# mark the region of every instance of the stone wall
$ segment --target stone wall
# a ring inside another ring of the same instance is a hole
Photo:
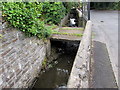
[[[40,71],[41,70],[42,62],[45,58],[45,57],[50,55],[50,41],[48,40],[44,41],[36,38],[34,37],[25,37],[25,35],[20,31],[18,31],[12,28],[5,28],[7,29],[0,30],[0,88],[25,88],[31,85],[32,81],[33,81]]]
[[[65,26],[68,22],[69,14],[68,14],[61,20],[60,27]]]

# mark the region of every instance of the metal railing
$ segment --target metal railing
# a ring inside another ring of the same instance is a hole
[[[87,0],[83,0],[82,3],[81,10],[82,8],[82,26],[85,27],[88,20],[90,20],[90,2],[87,1],[89,0],[85,1]]]
[[[82,9],[83,17],[86,21],[90,20],[90,2],[86,1],[83,1],[82,4]]]

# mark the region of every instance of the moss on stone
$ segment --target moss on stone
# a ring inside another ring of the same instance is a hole
[[[84,28],[75,28],[67,27],[65,28],[60,28],[63,30],[82,30],[83,32]]]
[[[44,58],[43,63],[42,61],[42,66],[44,69],[47,65],[47,58]]]
[[[79,36],[80,36],[80,37],[84,35],[82,34],[78,34],[72,33],[60,32],[53,32],[53,34],[66,35]]]

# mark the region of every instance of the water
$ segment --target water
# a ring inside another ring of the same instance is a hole
[[[46,70],[46,71],[41,73],[37,81],[34,86],[34,88],[60,88],[64,87],[65,88],[67,84],[68,80],[71,70],[73,64],[77,49],[77,47],[75,48],[72,44],[72,47],[70,48],[65,47],[70,45],[66,44],[66,42],[61,44],[60,42],[53,42],[52,48],[56,48],[56,53],[59,54],[58,58],[54,60],[55,65],[51,68]]]

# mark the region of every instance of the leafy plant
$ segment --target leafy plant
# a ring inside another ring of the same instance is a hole
[[[45,22],[51,24],[57,24],[58,25],[63,17],[65,16],[66,12],[66,10],[62,3],[63,2],[43,2],[43,14],[44,16],[43,17],[45,18]]]
[[[47,63],[47,59],[45,58],[42,63],[42,66],[45,67],[46,67]]]
[[[83,3],[77,2],[63,2],[64,7],[66,8],[66,12],[69,13],[71,9],[71,8],[75,7],[76,8],[81,8],[82,4]]]
[[[13,2],[6,2],[8,3],[3,3],[3,9],[2,7],[3,12],[2,16],[4,16],[2,17],[12,25],[10,26],[12,26],[19,29],[20,30],[24,32],[28,35],[33,36],[38,36],[40,38],[44,38],[49,36],[50,34],[49,30],[44,25],[44,21],[42,21],[40,20],[43,8],[42,10],[42,7],[43,3],[31,2],[17,2],[11,3]]]
[[[118,2],[92,2],[91,4],[91,8],[100,9],[113,10],[120,10],[120,6],[118,5],[120,5],[120,1]]]
[[[53,24],[59,25],[60,22],[62,18],[66,15],[67,11],[69,11],[72,6],[77,6],[80,4],[78,3],[70,3],[54,2],[3,2],[2,5],[2,16],[5,21],[9,22],[9,23],[12,27],[17,28],[22,31],[25,32],[26,35],[31,36],[36,36],[40,38],[45,38],[49,37],[52,33],[51,28],[52,30],[54,26],[55,28],[57,27]],[[53,27],[46,26],[47,25],[45,24],[50,25]]]

